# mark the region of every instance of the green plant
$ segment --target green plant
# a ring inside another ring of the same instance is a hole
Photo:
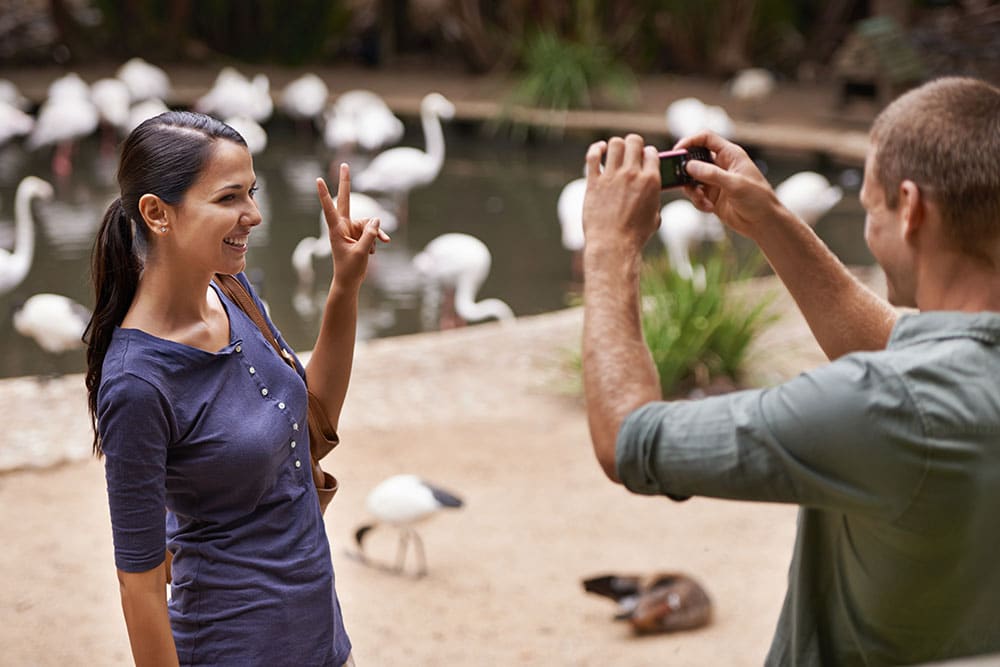
[[[613,98],[625,105],[635,104],[635,78],[627,67],[617,62],[608,49],[600,44],[587,44],[562,37],[551,31],[536,31],[526,40],[522,52],[524,74],[514,89],[510,100],[516,104],[559,111],[575,108],[589,108],[595,106],[595,99]]]
[[[704,258],[705,284],[700,289],[691,281],[677,274],[664,255],[649,259],[644,265],[641,280],[643,334],[658,372],[663,396],[681,396],[696,387],[706,387],[714,381],[725,380],[733,384],[738,383],[751,343],[760,332],[778,317],[769,309],[774,294],[767,294],[752,303],[741,303],[734,300],[729,287],[732,282],[752,277],[760,263],[759,256],[737,268],[733,259],[722,249],[715,249]],[[582,361],[579,349],[569,352],[567,372],[578,380],[582,375]],[[566,391],[574,393],[581,391],[580,383],[566,380]]]
[[[700,289],[691,281],[678,275],[663,255],[645,263],[641,281],[641,291],[643,295],[642,322],[644,336],[659,374],[663,395],[673,395],[684,389],[706,385],[719,377],[737,381],[751,343],[756,335],[775,318],[768,310],[771,296],[749,305],[737,303],[728,295],[727,283],[750,276],[755,267],[747,266],[737,270],[721,250],[717,250],[705,257],[705,285]]]

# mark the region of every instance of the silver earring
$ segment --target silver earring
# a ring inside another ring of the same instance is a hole
[[[160,232],[162,233],[166,233],[167,229],[167,227],[165,226],[161,226],[160,228]]]

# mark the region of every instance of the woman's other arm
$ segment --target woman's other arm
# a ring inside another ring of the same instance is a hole
[[[168,615],[166,597],[166,563],[145,572],[134,573],[117,570],[122,606],[126,622],[133,657],[136,667],[174,667],[179,663]]]

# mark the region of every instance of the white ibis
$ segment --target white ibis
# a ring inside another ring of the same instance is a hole
[[[16,106],[0,100],[0,147],[13,138],[29,135],[32,131],[34,127],[35,121],[33,117]]]
[[[430,93],[424,97],[421,103],[421,116],[426,145],[426,152],[412,147],[395,147],[378,154],[366,168],[353,179],[353,187],[362,192],[374,191],[393,195],[400,207],[401,223],[406,221],[406,197],[412,189],[430,184],[438,177],[445,158],[445,142],[440,119],[452,119],[455,111],[454,105],[439,93]]]
[[[494,318],[503,321],[511,321],[516,318],[509,305],[500,299],[492,298],[475,301],[476,295],[489,273],[491,265],[491,255],[486,245],[479,239],[465,233],[446,233],[432,240],[413,259],[413,265],[425,281],[424,310],[424,324],[429,328],[433,326],[434,310],[447,312],[453,310],[458,319],[449,316],[439,317],[437,324],[443,328]],[[451,303],[440,304],[442,294],[450,295]]]
[[[15,196],[15,244],[12,251],[0,249],[0,295],[11,291],[24,280],[32,264],[35,242],[35,223],[30,203],[36,198],[51,199],[54,194],[52,185],[36,176],[27,176],[19,183]]]
[[[361,526],[355,530],[355,539],[364,562],[369,562],[365,554],[363,544],[368,533],[380,523],[395,526],[399,532],[399,540],[396,563],[394,569],[397,574],[404,571],[406,551],[412,539],[419,563],[416,572],[419,577],[427,573],[426,560],[423,544],[414,526],[434,516],[442,509],[453,509],[463,506],[463,501],[453,493],[430,483],[413,474],[398,474],[383,480],[370,491],[366,500],[366,508],[376,521]]]
[[[679,199],[667,203],[661,210],[661,223],[658,231],[660,238],[667,250],[671,266],[681,276],[693,282],[698,289],[704,289],[706,279],[704,266],[693,266],[690,257],[690,251],[699,244],[706,241],[719,242],[726,238],[724,226],[716,215],[700,211],[687,199]]]
[[[40,293],[30,297],[14,311],[13,322],[15,330],[22,335],[33,339],[48,354],[58,354],[84,348],[82,337],[91,315],[88,309],[65,296],[48,293]]]
[[[821,174],[810,171],[803,171],[792,175],[774,188],[780,202],[810,226],[814,226],[816,222],[839,202],[844,194],[840,186],[834,186]]]

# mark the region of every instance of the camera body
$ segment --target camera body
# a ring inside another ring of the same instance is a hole
[[[683,149],[661,152],[659,153],[661,181],[661,189],[665,189],[687,185],[695,185],[699,184],[686,171],[685,166],[689,160],[698,160],[712,163],[711,153],[706,147],[694,146],[688,149]]]

